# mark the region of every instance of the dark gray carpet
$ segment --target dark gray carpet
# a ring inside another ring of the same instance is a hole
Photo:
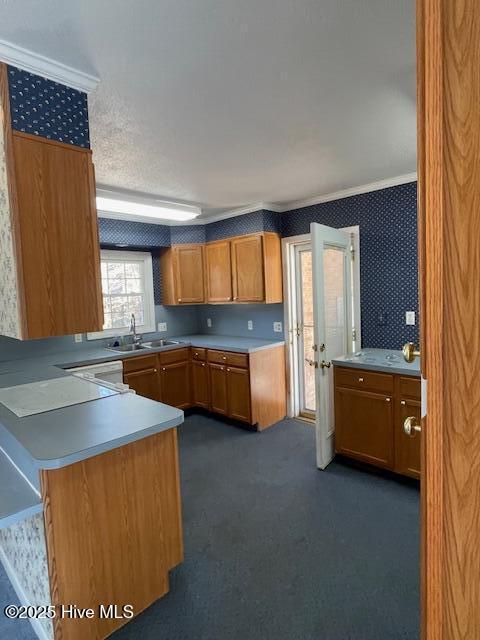
[[[113,636],[115,640],[393,640],[416,640],[419,636],[418,488],[413,484],[335,462],[324,473],[315,469],[313,428],[301,422],[289,419],[258,435],[209,417],[192,415],[180,429],[180,446],[185,544],[185,562],[171,574],[171,592]],[[30,638],[32,634],[16,635],[1,621],[0,638]],[[1,580],[1,603],[10,599]]]

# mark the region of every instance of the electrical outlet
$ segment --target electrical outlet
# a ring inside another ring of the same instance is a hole
[[[276,332],[282,332],[282,322],[274,322],[273,325],[273,331]]]
[[[253,322],[252,320],[248,320],[247,325],[248,330],[253,330]]]
[[[167,330],[167,323],[165,322],[162,322],[158,323],[158,331],[161,332],[166,332]]]
[[[75,334],[74,339],[76,343],[81,343],[83,340],[83,334],[79,333],[77,334]]]
[[[212,320],[211,318],[207,318],[207,327],[212,327]]]
[[[416,324],[416,320],[415,315],[416,317],[415,311],[407,311],[405,315],[406,315],[406,325],[414,325]]]

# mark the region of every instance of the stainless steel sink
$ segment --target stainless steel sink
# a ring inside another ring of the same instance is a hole
[[[144,345],[140,344],[126,344],[128,345],[123,345],[115,347],[107,347],[107,349],[116,352],[132,352],[145,349],[146,348]]]
[[[168,346],[181,344],[181,342],[180,341],[176,341],[164,339],[160,339],[156,340],[143,343],[143,346],[148,349],[163,347]]]

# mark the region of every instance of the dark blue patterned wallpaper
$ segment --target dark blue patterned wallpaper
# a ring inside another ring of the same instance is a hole
[[[309,233],[311,221],[337,228],[360,225],[360,243],[362,347],[399,349],[408,339],[418,344],[419,335],[418,322],[417,214],[417,183],[411,183],[308,207],[281,214],[282,220],[282,236],[288,236]],[[417,312],[417,325],[408,327],[405,323],[406,310]]]
[[[267,212],[261,210],[210,223],[206,225],[206,241],[213,241],[237,235],[244,235],[261,231],[279,231],[278,227],[278,223],[273,224],[273,216],[278,215],[271,212]]]
[[[107,218],[99,218],[99,232],[101,245],[126,245],[126,247],[141,248],[152,248],[169,247],[171,243],[170,238],[170,227],[163,225],[131,221],[119,220]]]
[[[205,225],[185,225],[183,226],[174,226],[170,227],[170,234],[171,244],[205,243],[206,239],[206,234]]]
[[[88,116],[87,94],[12,66],[8,66],[8,73],[12,128],[19,131],[37,135],[50,139],[86,148],[90,148]]]

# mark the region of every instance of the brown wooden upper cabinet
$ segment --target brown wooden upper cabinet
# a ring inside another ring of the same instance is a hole
[[[29,339],[102,330],[103,314],[100,274],[100,255],[95,198],[95,186],[91,150],[12,130],[9,109],[8,84],[5,65],[0,64],[0,230],[0,277],[2,296],[0,315],[0,334],[22,339]]]
[[[223,240],[209,243],[205,246],[206,270],[207,301],[212,303],[231,302],[233,297],[232,288],[231,247],[231,240]]]
[[[279,236],[275,233],[264,232],[256,234],[246,235],[208,243],[204,245],[175,245],[163,252],[161,259],[161,265],[163,289],[163,304],[170,305],[201,303],[275,303],[283,301],[282,284],[281,245]]]
[[[162,277],[162,289],[163,305],[175,305],[201,303],[205,302],[204,279],[204,244],[185,244],[183,245],[175,245],[163,252],[160,262]]]
[[[274,233],[263,233],[238,237],[231,239],[232,266],[233,298],[234,302],[262,302],[271,303],[282,302],[283,298],[282,287],[282,274],[280,238]]]

